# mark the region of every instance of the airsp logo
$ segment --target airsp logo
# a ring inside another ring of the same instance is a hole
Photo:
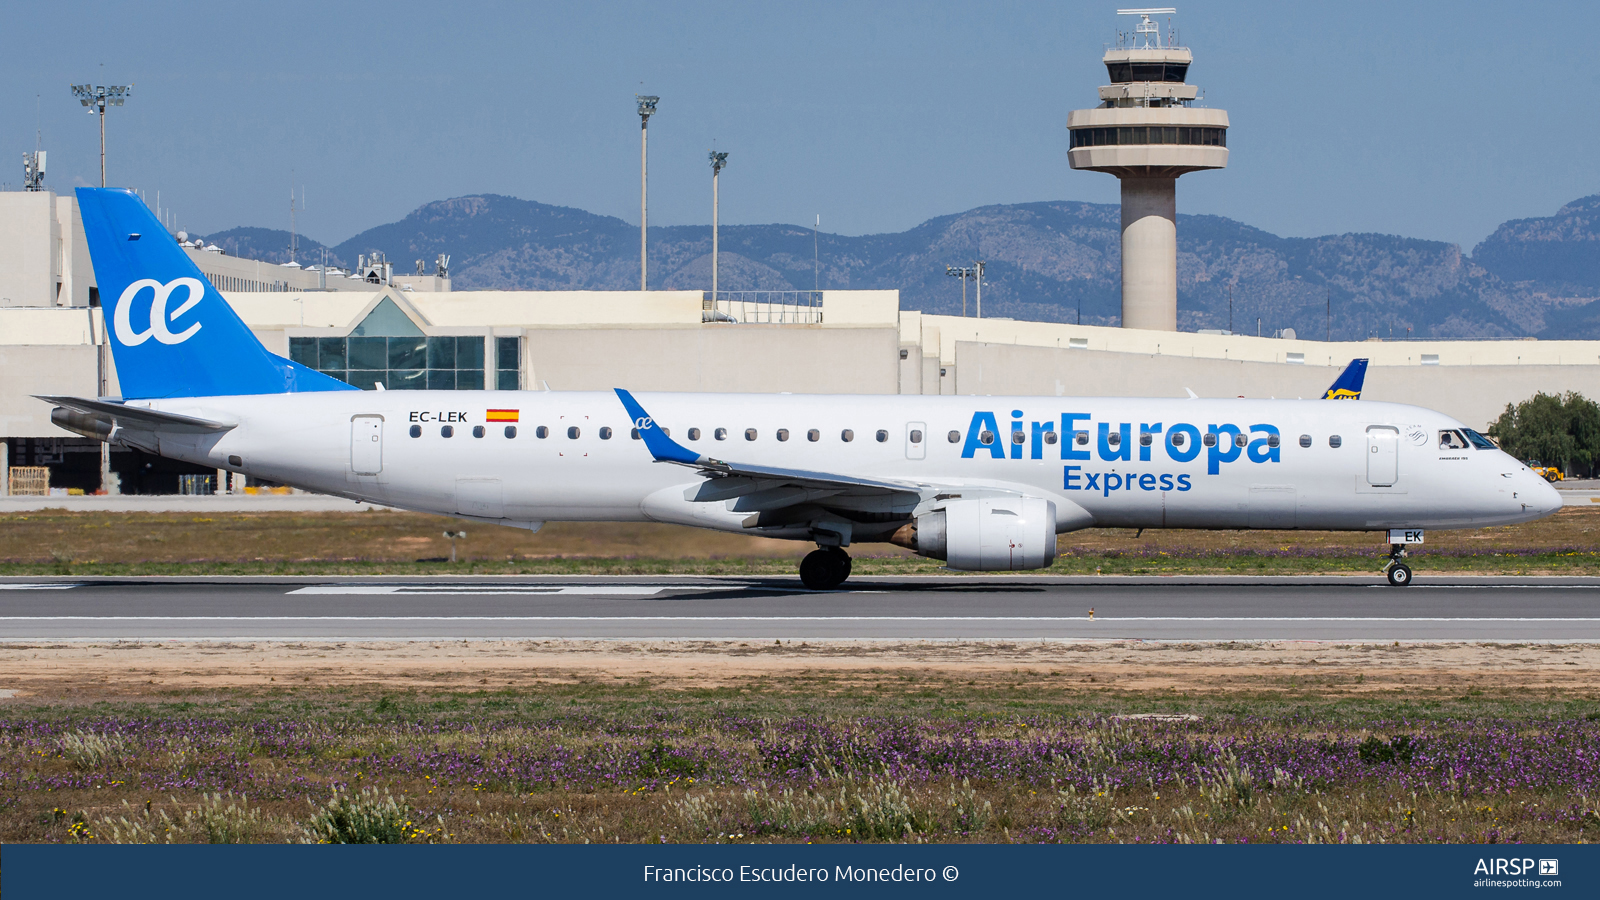
[[[169,321],[175,320],[200,302],[204,293],[204,285],[197,279],[186,277],[164,284],[152,279],[141,279],[129,285],[118,300],[114,316],[114,329],[118,341],[127,347],[138,346],[152,337],[164,344],[173,345],[186,341],[201,329],[201,324],[197,322],[180,332],[173,333],[168,326]],[[152,290],[148,329],[135,332],[129,320],[132,306],[146,287]],[[179,286],[186,290],[186,297],[179,306],[169,312],[167,308],[172,294]]]

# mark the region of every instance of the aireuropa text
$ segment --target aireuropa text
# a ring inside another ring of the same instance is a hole
[[[729,867],[711,868],[701,866],[685,867],[660,867],[646,864],[643,878],[647,882],[743,882],[756,883],[844,881],[855,882],[933,882],[939,879],[935,869],[908,867],[901,865],[891,868],[871,868],[836,866],[831,874],[827,868],[808,868],[791,865],[787,867],[740,866],[737,870]]]

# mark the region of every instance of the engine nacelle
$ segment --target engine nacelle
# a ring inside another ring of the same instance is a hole
[[[1035,569],[1051,566],[1056,556],[1056,515],[1053,502],[1041,499],[996,498],[951,501],[942,509],[917,517],[909,535],[897,534],[894,542],[908,547],[922,556],[945,560],[952,569],[975,571],[1005,571]]]

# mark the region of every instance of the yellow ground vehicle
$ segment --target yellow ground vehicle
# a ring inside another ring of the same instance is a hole
[[[1552,483],[1564,480],[1564,476],[1559,467],[1542,465],[1539,460],[1528,460],[1526,463],[1530,469]]]

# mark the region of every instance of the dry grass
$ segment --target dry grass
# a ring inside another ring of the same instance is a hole
[[[0,562],[52,562],[61,558],[98,563],[159,563],[285,561],[380,561],[411,562],[421,558],[447,557],[451,546],[443,531],[464,528],[470,537],[460,542],[461,556],[481,560],[498,560],[585,557],[701,559],[722,558],[770,558],[803,555],[809,548],[800,544],[659,524],[609,524],[553,523],[536,533],[509,527],[464,525],[452,518],[372,508],[364,513],[218,513],[214,514],[82,512],[52,510],[0,516]]]
[[[468,525],[458,567],[418,561],[448,556],[449,544],[441,532],[461,526],[449,518],[376,509],[358,513],[240,513],[214,514],[73,512],[54,510],[0,516],[0,574],[110,574],[302,572],[307,574],[461,572],[645,574],[788,574],[810,545],[659,524],[552,523],[537,533],[502,527]],[[1236,572],[1282,573],[1373,570],[1384,548],[1379,535],[1364,533],[1161,530],[1089,529],[1060,537],[1062,557],[1049,573]],[[1419,570],[1576,574],[1600,572],[1600,506],[1569,508],[1548,519],[1518,526],[1430,533]],[[909,574],[938,571],[941,565],[885,543],[852,547],[858,573]]]

